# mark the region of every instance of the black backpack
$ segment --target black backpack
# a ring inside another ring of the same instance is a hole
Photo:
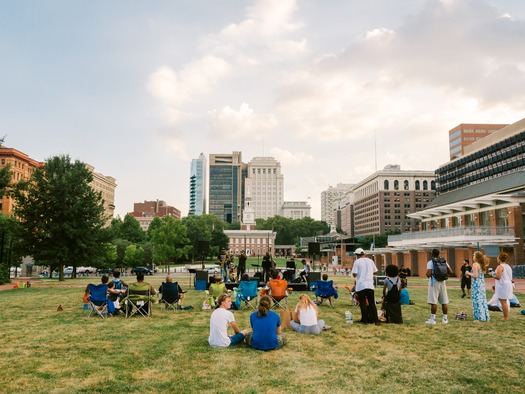
[[[441,258],[434,258],[432,259],[433,265],[432,276],[438,281],[444,281],[448,279],[448,267],[445,259]]]
[[[388,278],[384,280],[387,280],[393,285],[390,290],[386,293],[384,300],[388,303],[395,303],[400,302],[400,292],[398,288],[399,280],[399,279],[394,283]]]

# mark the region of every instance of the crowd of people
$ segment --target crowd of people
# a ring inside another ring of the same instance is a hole
[[[228,347],[244,341],[250,347],[260,350],[270,350],[280,348],[286,344],[286,338],[282,332],[280,315],[271,310],[275,300],[271,296],[270,281],[283,280],[283,274],[276,268],[269,254],[263,260],[263,277],[268,283],[261,296],[256,311],[250,315],[251,331],[239,329],[232,312],[232,298],[223,280],[226,271],[222,270],[209,287],[207,301],[214,310],[210,318],[209,344],[214,347]],[[360,248],[355,250],[356,259],[350,273],[355,279],[354,287],[350,291],[360,308],[361,318],[357,323],[381,325],[382,321],[400,324],[403,320],[401,305],[413,305],[407,287],[407,274],[394,265],[384,266],[384,278],[381,301],[376,301],[374,277],[378,270],[373,260],[365,256],[364,250]],[[461,268],[460,282],[462,298],[467,297],[471,299],[472,307],[472,316],[475,321],[486,322],[491,318],[489,311],[502,311],[503,320],[509,320],[509,308],[521,306],[513,291],[512,268],[507,264],[508,254],[502,251],[497,258],[497,266],[495,270],[489,267],[490,260],[477,250],[472,257],[472,261],[465,259]],[[447,261],[440,257],[439,249],[433,249],[427,265],[426,275],[428,279],[427,302],[430,306],[430,317],[425,323],[435,325],[439,304],[442,312],[441,324],[449,323],[448,311],[449,300],[446,283],[448,276],[454,274]],[[332,328],[318,317],[318,305],[322,301],[317,297],[314,302],[307,293],[300,295],[290,323],[290,328],[299,333],[318,335],[323,331]],[[120,278],[120,272],[115,269],[111,282],[106,274],[101,277],[101,284],[107,286],[108,312],[114,314],[122,313],[122,301],[126,299],[128,284]],[[249,281],[250,278],[246,272],[246,256],[244,253],[240,255],[235,277],[228,278],[238,281]],[[148,283],[144,282],[144,274],[139,272],[136,283],[148,289],[151,297],[158,293],[156,289]],[[487,302],[485,279],[487,275],[495,279],[492,298]],[[303,259],[304,269],[299,276],[307,276],[310,271],[310,265]],[[337,288],[330,282],[334,292],[328,296],[331,305],[333,294],[337,299]],[[184,292],[179,285],[178,290],[181,296],[179,302],[182,307]],[[380,305],[380,311],[384,311],[384,318],[381,322],[376,305]],[[85,291],[84,297],[85,301],[89,298],[89,285]],[[166,283],[172,283],[173,279],[169,274],[166,278]],[[235,333],[229,337],[228,332],[230,326]],[[323,280],[328,283],[328,274],[323,274]],[[162,293],[162,285],[158,291]]]

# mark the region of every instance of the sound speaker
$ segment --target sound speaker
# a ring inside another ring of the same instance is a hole
[[[320,253],[320,243],[316,242],[309,242],[308,245],[308,253],[310,256],[315,255],[319,255]]]
[[[210,242],[207,240],[199,240],[198,243],[198,253],[202,255],[207,255],[209,252],[209,248]]]

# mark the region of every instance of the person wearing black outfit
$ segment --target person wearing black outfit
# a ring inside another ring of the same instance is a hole
[[[244,249],[239,256],[239,260],[237,268],[237,274],[236,279],[238,283],[239,281],[239,280],[244,274],[246,270],[246,263],[247,257],[244,251]]]
[[[263,282],[268,282],[270,279],[270,272],[273,268],[274,267],[274,263],[269,253],[268,251],[263,258],[262,263]]]
[[[469,259],[464,259],[464,263],[461,267],[461,282],[462,298],[463,298],[467,295],[465,291],[465,287],[467,289],[468,297],[469,299],[471,296],[471,277],[466,275],[466,272],[472,272],[472,268],[469,263]]]

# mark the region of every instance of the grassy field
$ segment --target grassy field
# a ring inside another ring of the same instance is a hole
[[[166,393],[170,392],[191,393],[383,393],[387,392],[418,393],[522,393],[525,382],[523,367],[525,359],[525,317],[512,308],[509,322],[501,322],[501,313],[492,313],[490,323],[451,320],[449,325],[428,326],[424,324],[429,315],[424,279],[409,279],[409,290],[416,305],[403,307],[404,324],[375,326],[351,325],[345,323],[344,310],[351,310],[356,320],[360,317],[359,308],[350,305],[348,293],[342,289],[333,309],[322,305],[319,315],[333,328],[317,337],[302,335],[286,330],[288,343],[283,349],[269,352],[259,352],[242,345],[229,349],[211,349],[207,343],[210,311],[202,311],[203,292],[188,288],[189,277],[182,277],[179,282],[188,290],[186,304],[194,306],[193,310],[165,313],[155,304],[152,318],[87,318],[82,309],[81,294],[88,279],[68,280],[64,285],[50,279],[51,286],[0,291],[0,393],[55,393]],[[471,318],[470,299],[461,299],[457,280],[449,280],[450,318],[458,311],[466,311]],[[236,320],[241,328],[248,328],[250,311],[235,311]],[[349,278],[336,277],[334,281],[342,285],[351,283]],[[290,295],[290,307],[294,306],[300,293]],[[149,281],[157,286],[163,278],[154,276]],[[56,310],[59,303],[65,308],[60,313]]]

